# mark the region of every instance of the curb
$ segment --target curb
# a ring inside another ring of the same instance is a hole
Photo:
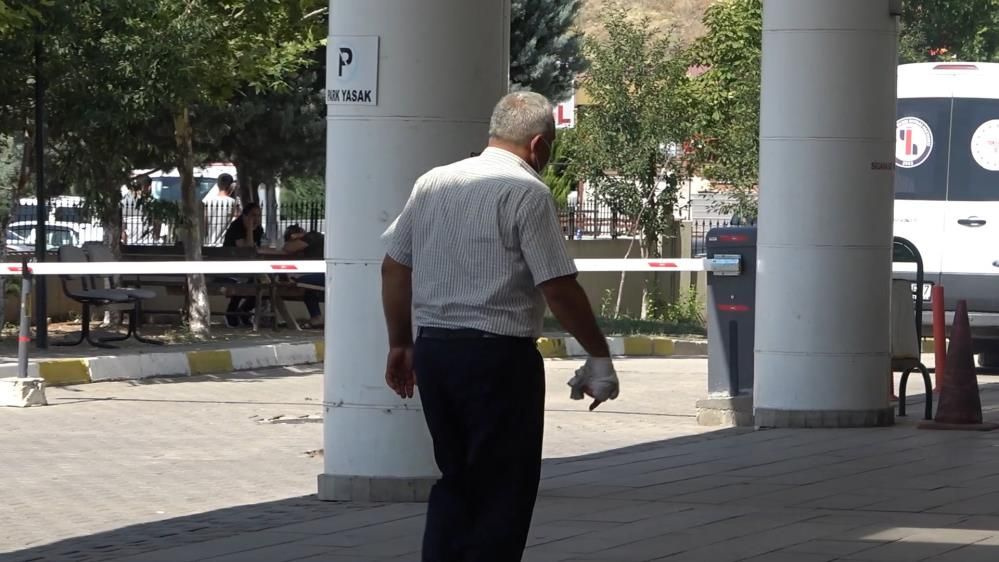
[[[708,352],[707,341],[683,340],[665,337],[633,336],[607,337],[612,356],[641,357],[705,356]],[[538,340],[538,348],[544,358],[563,358],[586,357],[586,353],[574,337],[545,337]]]
[[[320,363],[325,357],[325,341],[317,340],[298,344],[286,343],[218,350],[151,353],[132,355],[85,358],[45,359],[31,362],[28,376],[42,378],[47,386],[59,386],[113,381],[138,380],[155,377],[204,375]],[[707,341],[681,340],[663,337],[629,336],[607,338],[613,356],[643,357],[702,356],[707,355]],[[538,340],[538,348],[544,358],[573,358],[587,356],[582,347],[573,337],[546,337]],[[17,364],[0,365],[0,377],[17,377]]]
[[[62,359],[45,359],[32,362],[29,366],[28,376],[42,378],[47,386],[58,386],[99,382],[145,379],[155,377],[200,375],[319,363],[324,360],[324,343],[320,341],[310,341],[305,343],[295,344],[286,343],[218,350],[152,353],[133,355]],[[0,377],[17,377],[17,364],[0,365]]]

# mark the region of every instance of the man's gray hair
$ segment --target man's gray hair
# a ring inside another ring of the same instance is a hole
[[[492,115],[489,133],[490,137],[521,146],[527,145],[535,136],[548,134],[553,136],[555,129],[553,107],[550,101],[543,96],[532,92],[521,91],[508,94],[501,99],[496,106]]]

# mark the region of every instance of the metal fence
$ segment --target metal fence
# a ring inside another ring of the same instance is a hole
[[[711,229],[716,228],[729,226],[729,221],[724,219],[698,219],[689,222],[691,233],[691,256],[695,257],[705,255],[706,253],[706,238],[707,234]]]
[[[50,210],[46,231],[46,244],[50,251],[64,245],[78,246],[87,242],[104,240],[104,219],[89,215],[81,205],[60,205]],[[156,219],[136,201],[126,200],[120,205],[124,244],[144,246],[174,245],[178,240],[176,221],[164,218]],[[307,231],[325,232],[325,206],[323,201],[279,205],[272,214],[265,205],[262,209],[262,225],[267,240],[281,241],[286,228],[296,223]],[[35,206],[27,209],[22,206],[15,210],[6,234],[6,244],[9,254],[31,254],[35,251],[36,231]],[[226,228],[236,219],[239,210],[230,203],[222,201],[203,203],[202,227],[204,244],[208,246],[220,246]]]
[[[284,232],[290,225],[297,224],[307,231],[325,232],[325,205],[322,201],[279,205],[274,210],[276,215],[272,217],[266,205],[262,206],[262,218],[261,225],[265,231],[265,240],[282,240]],[[128,245],[171,245],[177,241],[176,225],[169,221],[154,222],[149,220],[141,207],[131,202],[125,202],[122,207],[122,223]],[[216,200],[203,203],[202,231],[204,244],[208,246],[221,246],[225,231],[233,221],[238,220],[239,208],[229,202]]]
[[[618,213],[605,206],[591,205],[593,206],[577,205],[578,206],[564,208],[559,211],[559,220],[564,233],[568,239],[601,238],[615,238],[631,236],[633,232],[636,220]]]

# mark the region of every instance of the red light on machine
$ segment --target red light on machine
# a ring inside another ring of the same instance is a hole
[[[722,312],[734,312],[738,313],[750,311],[750,307],[746,305],[736,304],[722,304],[717,306],[718,310]]]

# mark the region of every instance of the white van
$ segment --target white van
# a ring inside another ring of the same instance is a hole
[[[999,257],[999,63],[919,63],[899,66],[898,73],[894,233],[913,242],[921,253],[929,282],[944,285],[946,310],[953,311],[957,299],[967,300],[976,350],[982,352],[982,365],[999,366],[999,275],[999,268],[994,264]],[[924,286],[924,300],[930,300],[929,288]],[[924,317],[924,325],[930,325],[930,317]]]

